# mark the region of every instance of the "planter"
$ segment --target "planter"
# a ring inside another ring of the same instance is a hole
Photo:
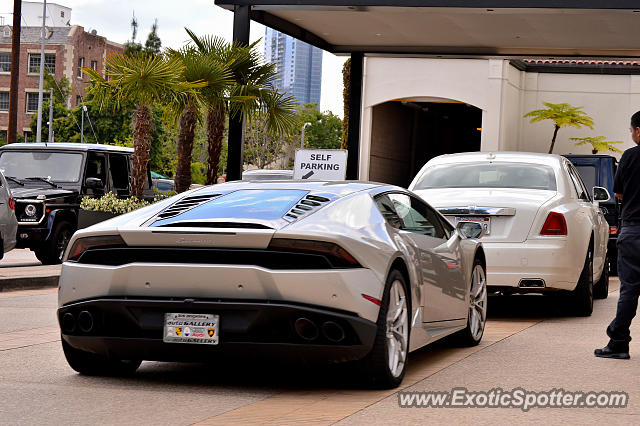
[[[118,216],[118,214],[108,212],[79,209],[78,216],[78,229],[82,229],[104,221]]]

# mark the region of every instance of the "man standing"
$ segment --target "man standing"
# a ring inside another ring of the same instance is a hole
[[[609,343],[603,348],[594,350],[595,356],[600,357],[622,359],[629,359],[630,325],[636,313],[640,291],[640,146],[635,146],[625,151],[621,158],[619,166],[614,179],[614,189],[615,197],[622,201],[621,224],[621,231],[617,239],[618,259],[618,274],[621,284],[616,316],[607,328],[607,334],[610,338]],[[634,142],[640,145],[640,110],[631,117],[631,135]]]

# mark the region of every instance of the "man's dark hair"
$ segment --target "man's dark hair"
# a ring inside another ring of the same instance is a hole
[[[639,111],[632,115],[631,120],[631,127],[635,129],[636,128],[640,127],[640,111]]]

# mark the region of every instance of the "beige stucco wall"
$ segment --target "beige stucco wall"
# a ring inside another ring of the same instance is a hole
[[[640,76],[530,73],[517,70],[504,59],[439,59],[415,57],[366,57],[364,69],[360,161],[360,177],[366,180],[369,176],[371,153],[372,108],[376,105],[392,100],[453,100],[467,103],[479,108],[483,111],[481,146],[482,151],[509,150],[544,152],[548,150],[554,126],[548,122],[531,124],[523,116],[526,112],[543,107],[542,102],[566,102],[575,106],[581,106],[595,121],[594,129],[564,128],[560,130],[554,153],[591,153],[588,146],[575,147],[569,138],[604,135],[610,140],[620,140],[625,142],[619,146],[623,150],[633,146],[629,134],[629,116],[640,109]]]

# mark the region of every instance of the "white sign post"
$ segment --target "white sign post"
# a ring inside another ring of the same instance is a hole
[[[346,174],[347,154],[347,150],[315,149],[297,149],[295,154],[294,179],[332,181],[345,180]]]

